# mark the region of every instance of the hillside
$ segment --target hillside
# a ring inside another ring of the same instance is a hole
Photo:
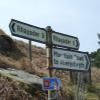
[[[30,61],[28,57],[28,44],[23,43],[25,42],[19,41],[14,40],[11,44],[9,44],[8,43],[8,47],[5,48],[5,50],[1,50],[0,57],[0,65],[4,66],[8,65],[7,66],[14,68],[13,67],[18,69],[22,69],[27,71],[31,73],[37,72],[39,71],[41,72],[37,74],[40,74],[47,72],[45,71],[44,72],[42,71],[41,70],[46,70],[46,63],[45,50],[43,48],[35,47],[37,46],[32,46],[32,56],[33,60],[30,64]],[[9,46],[9,45],[12,45],[13,45],[10,49]],[[4,42],[3,40],[2,42]],[[7,49],[9,48],[9,49],[9,50]],[[35,71],[36,69],[37,71]],[[37,69],[38,67],[38,70]]]
[[[28,52],[28,44],[21,41],[15,40],[12,39],[8,36],[1,30],[0,31],[0,68],[4,68],[5,69],[10,68],[19,70],[23,70],[24,71],[32,74],[42,78],[42,77],[47,76],[48,76],[48,70],[46,66],[46,50],[40,47],[39,47],[32,45],[32,60],[30,63]],[[20,86],[20,83],[14,80],[12,80],[8,78],[1,75],[0,78],[1,85],[0,86],[0,97],[2,97],[3,99],[0,98],[0,100],[16,100],[13,97],[15,97],[16,95],[17,100],[32,100],[32,94],[34,94],[34,98],[39,97],[43,97],[40,95],[47,96],[46,91],[45,93],[41,93],[41,90],[38,90],[41,88],[36,87],[33,91],[32,89],[32,93],[25,91],[27,90],[27,86],[22,84]],[[59,70],[59,71],[54,70],[53,73],[53,75],[59,77],[62,81],[62,86],[63,86],[59,92],[60,95],[62,99],[60,100],[71,100],[70,97],[71,96],[73,96],[73,87],[71,82],[70,81],[69,72],[67,71],[63,71]],[[92,70],[92,80],[94,88],[94,90],[97,90],[95,89],[100,88],[100,69],[93,67]],[[98,90],[97,92],[93,91],[91,92],[92,94],[97,96],[100,100],[100,91]],[[41,100],[47,100],[44,98],[42,99],[38,99]],[[12,90],[9,90],[10,89]],[[20,95],[22,96],[19,96]],[[25,99],[26,98],[28,99]]]
[[[22,70],[26,72],[30,73],[37,76],[42,76],[47,74],[47,71],[43,71],[43,70],[47,70],[48,69],[44,68],[46,64],[44,63],[46,62],[45,55],[45,51],[44,49],[33,46],[32,47],[32,52],[35,52],[31,54],[33,55],[32,56],[34,60],[35,61],[30,62],[29,58],[28,57],[28,44],[23,43],[25,42],[13,40],[8,36],[1,30],[0,31],[0,68],[6,69],[10,68],[13,69]],[[0,72],[0,84],[1,82],[0,89],[0,100],[5,100],[3,99],[12,100],[25,100],[26,97],[26,100],[30,100],[34,97],[31,96],[33,95],[40,95],[44,93],[40,93],[41,91],[38,85],[36,87],[36,85],[34,86],[33,84],[32,89],[29,85],[28,87],[27,85],[16,81],[12,79],[9,79],[9,77],[2,76]],[[34,91],[33,92],[33,93],[30,92]],[[21,97],[20,95],[21,92]],[[36,96],[38,97],[40,96]],[[41,67],[42,66],[44,67]],[[38,94],[37,93],[38,91]],[[32,94],[29,94],[30,93]]]

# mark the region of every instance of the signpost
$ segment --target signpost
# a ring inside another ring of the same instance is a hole
[[[52,49],[52,53],[53,57],[52,55],[53,68],[60,69],[67,69],[74,70],[85,71],[89,69],[90,65],[90,61],[87,53],[85,52],[76,51],[70,50],[71,51],[63,49],[58,49],[54,48]]]
[[[55,90],[55,85],[56,87],[56,91],[57,89],[59,90],[60,85],[58,81],[58,79],[52,77],[52,70],[50,70],[54,68],[57,69],[76,70],[79,71],[88,71],[88,70],[90,66],[90,61],[88,55],[89,54],[85,52],[75,51],[73,50],[78,50],[80,45],[79,41],[77,37],[67,35],[57,32],[53,31],[49,25],[46,29],[37,27],[37,26],[30,25],[16,20],[12,19],[9,25],[10,30],[12,34],[13,35],[21,38],[28,39],[29,41],[29,53],[30,61],[32,60],[31,49],[31,41],[35,41],[37,42],[46,44],[46,48],[47,62],[47,66],[49,69],[49,78],[44,78],[44,90],[48,90],[48,100],[51,100],[52,98],[52,91],[50,90]],[[67,48],[66,50],[64,49]]]

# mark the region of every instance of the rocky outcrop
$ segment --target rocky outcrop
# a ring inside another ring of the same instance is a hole
[[[4,52],[8,51],[12,51],[14,46],[14,42],[13,41],[9,36],[5,35],[0,35],[0,51],[4,51]]]
[[[35,75],[33,75],[21,70],[13,69],[10,68],[6,69],[0,68],[0,100],[4,100],[6,96],[6,100],[34,100],[32,99],[37,100],[46,100],[46,93],[42,90],[43,80],[43,79]]]
[[[13,50],[15,46],[14,45],[14,41],[8,36],[4,33],[5,32],[0,29],[0,51],[4,52],[11,51]]]

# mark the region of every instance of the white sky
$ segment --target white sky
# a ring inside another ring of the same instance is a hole
[[[4,30],[5,32],[11,36],[11,34],[9,30],[9,25],[10,21],[12,18],[26,23],[34,25],[40,27],[44,28],[47,26],[51,26],[55,31],[70,35],[72,35],[78,37],[80,42],[80,50],[83,51],[88,51],[90,52],[98,49],[99,47],[99,45],[97,43],[98,39],[97,34],[97,32],[100,32],[100,0],[0,0],[0,28]]]

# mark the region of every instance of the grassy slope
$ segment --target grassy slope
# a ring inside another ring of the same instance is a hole
[[[88,100],[100,100],[100,69],[99,69],[95,67],[93,68],[92,69],[92,77],[91,75],[92,79],[92,86],[89,87],[89,93],[87,95]]]
[[[48,76],[48,71],[46,65],[46,53],[45,49],[38,47],[32,45],[32,59],[33,59],[31,63],[28,57],[28,44],[25,43],[21,41],[14,40],[14,41],[16,48],[17,49],[15,49],[11,52],[7,52],[3,54],[0,53],[0,67],[10,67],[24,70],[37,75],[40,76]],[[63,83],[63,89],[65,92],[65,94],[69,94],[73,92],[73,90],[69,82],[70,81],[69,77],[69,73],[67,71],[67,73],[64,71],[54,71],[54,76],[56,75],[60,77]],[[99,88],[100,84],[100,69],[93,68],[92,71],[92,75],[93,85],[96,85],[97,87],[97,83]],[[5,34],[5,33],[0,31],[0,34]],[[97,95],[96,91],[95,93],[94,91],[93,94]]]

